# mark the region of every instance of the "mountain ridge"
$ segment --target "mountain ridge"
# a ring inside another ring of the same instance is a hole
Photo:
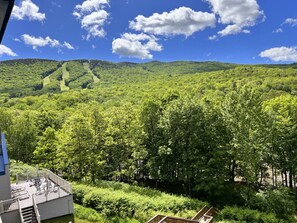
[[[263,82],[263,78],[272,78],[274,85],[270,86],[271,81],[267,81],[268,88],[283,89],[287,92],[295,89],[295,70],[297,67],[297,63],[289,64],[249,65],[215,62],[181,61],[165,62],[153,61],[142,63],[121,62],[117,63],[101,60],[86,60],[86,59],[62,61],[42,59],[23,59],[19,60],[0,61],[0,98],[12,98],[33,95],[41,95],[47,93],[55,93],[74,90],[100,88],[121,85],[125,86],[130,85],[154,84],[157,80],[160,85],[169,82],[175,85],[180,81],[195,82],[204,82],[208,79],[206,85],[213,89],[217,88],[209,84],[216,85],[216,81],[226,88],[231,86],[230,82],[241,82],[246,83],[251,82],[250,78],[252,75],[258,84]],[[284,77],[281,81],[274,78],[285,76],[283,75],[288,72],[286,75],[287,81]]]

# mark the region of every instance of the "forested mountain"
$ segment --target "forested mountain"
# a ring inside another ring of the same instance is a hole
[[[84,89],[86,88],[99,90],[106,87],[114,87],[118,85],[123,85],[136,84],[140,87],[154,87],[165,86],[172,90],[176,88],[179,92],[180,89],[193,93],[191,88],[195,88],[196,94],[198,90],[204,95],[206,90],[216,94],[224,93],[236,85],[251,85],[272,95],[284,92],[295,93],[296,77],[295,69],[297,68],[296,64],[288,65],[259,65],[255,66],[230,64],[214,62],[188,62],[184,61],[167,63],[155,61],[141,64],[133,63],[113,63],[105,61],[91,60],[61,61],[39,60],[35,59],[27,60],[20,60],[4,61],[0,62],[0,94],[2,99],[15,98],[33,95],[40,95],[53,92],[57,93],[63,91]]]
[[[131,63],[115,63],[91,60],[61,61],[33,60],[19,60],[0,62],[0,128],[6,133],[10,157],[18,161],[39,165],[60,173],[70,180],[96,183],[99,180],[114,180],[124,182],[141,184],[202,199],[220,207],[227,205],[238,205],[274,214],[276,218],[291,222],[296,209],[294,189],[297,179],[297,65],[241,65],[210,62],[176,62],[164,63],[155,61],[141,64]]]
[[[153,76],[181,74],[191,74],[209,71],[232,69],[237,65],[212,62],[199,63],[201,62],[180,62],[162,63],[156,61],[142,64],[130,63],[113,63],[104,61],[86,60],[68,61],[62,62],[58,61],[27,59],[25,60],[16,60],[0,62],[0,75],[1,79],[0,86],[0,93],[13,97],[20,97],[30,95],[38,95],[50,92],[57,92],[74,89],[94,88],[101,78],[104,83],[113,83],[117,79],[125,77],[130,79],[131,83],[136,76],[140,76],[141,79],[145,77],[141,75],[149,76]]]

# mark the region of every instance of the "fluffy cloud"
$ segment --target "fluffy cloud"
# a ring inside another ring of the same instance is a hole
[[[287,24],[292,26],[294,26],[292,27],[297,26],[297,19],[291,18],[287,18],[284,22],[283,24]]]
[[[241,27],[235,24],[233,25],[229,25],[224,29],[218,32],[219,35],[223,37],[223,36],[232,35],[238,34],[241,33],[249,34],[250,32],[250,30],[244,29]]]
[[[14,57],[18,55],[15,53],[9,48],[4,45],[0,44],[0,57],[3,55],[11,56]]]
[[[189,36],[198,31],[201,31],[208,27],[214,27],[216,22],[215,15],[210,13],[204,12],[196,12],[189,8],[185,7],[180,7],[180,8],[167,12],[161,13],[163,14],[155,13],[149,17],[145,17],[142,15],[137,16],[134,21],[130,21],[130,28],[134,30],[156,35],[164,35],[168,36],[181,35]]]
[[[213,13],[219,15],[219,22],[228,26],[217,33],[221,36],[232,35],[240,33],[249,33],[249,30],[243,28],[250,27],[254,26],[259,18],[264,18],[264,12],[260,10],[256,0],[205,0],[210,3],[212,8]]]
[[[29,34],[25,34],[21,36],[22,41],[27,45],[32,46],[33,50],[37,50],[37,48],[42,47],[49,46],[53,48],[64,48],[72,50],[75,48],[69,43],[64,41],[64,43],[60,43],[58,40],[50,38],[49,36],[45,38],[40,37],[36,37],[28,35]]]
[[[242,28],[239,26],[235,24],[233,25],[229,25],[224,29],[218,32],[219,35],[221,36],[225,36],[233,34],[237,34],[242,32]]]
[[[283,29],[282,28],[278,28],[274,30],[273,29],[273,33],[282,33],[283,31]]]
[[[210,39],[208,40],[216,40],[217,39],[217,35],[215,35],[207,37]]]
[[[107,34],[106,33],[103,27],[105,24],[109,16],[109,14],[105,9],[105,7],[109,5],[109,0],[86,0],[80,5],[76,5],[73,14],[80,22],[81,24],[81,28],[85,29],[88,32],[87,39],[89,39],[92,37],[97,37],[101,38],[105,36]]]
[[[152,51],[162,51],[162,46],[157,43],[157,38],[153,36],[141,33],[142,34],[136,34],[126,33],[121,36],[121,38],[115,39],[112,44],[112,52],[120,55],[121,56],[131,57],[135,58],[144,59],[153,59],[153,55],[149,52]]]
[[[61,46],[66,48],[70,50],[74,50],[75,48],[69,43],[65,41],[64,42]]]
[[[109,0],[88,0],[84,1],[81,5],[76,5],[75,10],[82,12],[82,13],[87,12],[96,11],[102,9],[102,7],[109,4]]]
[[[259,55],[260,57],[264,58],[268,58],[276,62],[297,62],[297,48],[295,47],[275,47],[277,48],[272,48],[261,52]]]
[[[22,20],[28,19],[31,21],[35,21],[33,20],[40,21],[44,21],[46,18],[45,13],[40,13],[39,11],[39,7],[30,0],[23,0],[20,6],[17,6],[15,5],[12,12],[12,17],[13,19]]]
[[[186,7],[180,7],[169,12],[155,13],[148,17],[139,14],[134,20],[129,22],[129,28],[136,31],[140,31],[140,34],[125,33],[121,37],[114,40],[112,44],[112,52],[123,56],[144,59],[152,59],[153,57],[150,51],[162,51],[162,46],[157,42],[158,40],[154,35],[165,36],[170,36],[183,35],[187,37],[198,31],[201,31],[208,27],[215,27],[216,19],[214,14],[205,12],[198,12]]]

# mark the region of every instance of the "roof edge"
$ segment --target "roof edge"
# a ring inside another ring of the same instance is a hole
[[[0,44],[1,44],[6,28],[11,14],[14,4],[14,0],[4,0],[2,1],[7,1],[9,2],[8,6],[4,19],[3,23],[2,28],[0,31]]]

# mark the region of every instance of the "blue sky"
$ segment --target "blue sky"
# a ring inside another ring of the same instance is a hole
[[[124,61],[145,62],[152,60],[167,61],[185,60],[202,61],[217,61],[249,64],[268,63],[288,63],[297,62],[297,0],[291,0],[161,0],[58,0],[17,0],[3,40],[0,46],[0,60],[30,58],[41,58],[61,60],[80,59],[97,59],[118,62]]]

